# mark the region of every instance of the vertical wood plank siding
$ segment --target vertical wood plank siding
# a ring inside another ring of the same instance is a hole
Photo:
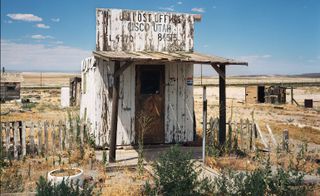
[[[86,93],[82,92],[80,115],[86,121],[90,123],[91,129],[90,133],[95,139],[96,145],[101,146],[108,145],[110,133],[111,121],[112,96],[109,91],[109,87],[113,86],[108,84],[113,81],[113,76],[114,62],[105,61],[98,59],[92,58],[85,59],[82,63],[82,77],[86,77]],[[193,75],[193,64],[189,63],[171,63],[165,65],[165,138],[165,143],[185,142],[193,140],[193,85],[187,85],[187,78],[192,79]],[[136,72],[136,66],[132,65],[125,70],[120,76],[120,87],[118,113],[117,136],[117,145],[130,145],[135,144],[135,94]],[[121,66],[125,63],[122,61]]]

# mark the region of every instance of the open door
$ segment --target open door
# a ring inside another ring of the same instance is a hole
[[[258,101],[257,99],[258,103],[265,103],[265,86],[258,86],[258,92],[257,90],[258,97]]]
[[[136,137],[136,141],[138,141],[138,136],[141,130],[140,125],[138,119],[141,114],[146,115],[152,119],[148,130],[144,134],[144,144],[151,144],[164,143],[164,108],[164,87],[164,65],[137,65],[136,68],[136,97],[135,101],[136,105],[136,119],[135,123]]]

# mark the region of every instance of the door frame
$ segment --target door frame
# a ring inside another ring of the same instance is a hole
[[[138,114],[141,110],[140,104],[139,101],[139,97],[141,90],[141,84],[140,80],[141,70],[159,70],[160,72],[160,91],[159,95],[161,96],[162,100],[161,106],[163,111],[160,115],[160,120],[162,125],[161,142],[157,143],[150,143],[153,144],[160,144],[165,143],[165,120],[164,122],[165,116],[165,65],[163,64],[137,64],[135,67],[136,76],[135,81],[135,115],[137,119],[138,115]],[[138,121],[136,118],[135,123],[135,143],[139,142],[138,141],[138,129],[139,129],[138,125]]]

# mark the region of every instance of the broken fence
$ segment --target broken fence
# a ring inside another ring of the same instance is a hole
[[[22,158],[27,155],[53,155],[60,151],[75,149],[79,144],[83,144],[87,139],[87,125],[80,121],[76,120],[66,121],[51,122],[47,121],[31,122],[25,121],[3,122],[1,124],[1,135],[0,140],[2,157],[6,157],[9,159],[18,159]]]
[[[267,132],[262,132],[260,127],[258,123],[253,121],[247,120],[249,119],[243,120],[242,119],[238,122],[227,122],[227,130],[226,147],[230,149],[239,149],[244,150],[248,152],[257,150],[257,149],[265,151],[275,150],[282,145],[284,149],[288,142],[288,137],[284,136],[281,142],[278,142],[275,137],[272,130],[268,124],[266,124],[266,128]],[[218,146],[219,130],[219,119],[211,117],[209,121],[208,126],[206,133],[206,146],[210,147],[214,147]],[[286,131],[285,129],[284,135]]]

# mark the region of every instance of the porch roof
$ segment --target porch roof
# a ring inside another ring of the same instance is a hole
[[[188,62],[198,64],[202,64],[221,65],[219,64],[228,65],[248,65],[248,63],[243,61],[239,61],[232,59],[225,58],[211,55],[205,55],[200,53],[194,52],[156,52],[139,51],[137,52],[113,51],[93,51],[93,55],[96,57],[101,58],[108,61],[118,61],[141,62],[149,61],[166,62]]]

